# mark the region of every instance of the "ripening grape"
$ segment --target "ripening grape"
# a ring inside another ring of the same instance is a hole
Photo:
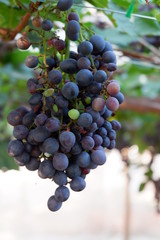
[[[109,83],[107,87],[107,92],[111,95],[113,96],[114,95],[118,94],[120,91],[120,86],[118,82],[117,81],[113,81]]]
[[[119,104],[118,100],[114,97],[109,97],[106,102],[106,105],[109,110],[114,112],[119,108]]]
[[[27,56],[26,60],[25,61],[25,65],[30,68],[34,68],[38,65],[39,61],[38,57],[34,56]]]
[[[24,36],[20,38],[16,41],[16,43],[17,47],[22,50],[27,50],[31,45],[31,44],[28,38]]]
[[[105,100],[104,99],[99,97],[100,98],[95,98],[92,102],[92,106],[93,110],[98,111],[102,111],[105,105]]]
[[[43,20],[40,16],[37,16],[33,18],[32,21],[32,25],[35,27],[40,28]]]
[[[49,210],[54,212],[59,210],[61,208],[62,204],[62,202],[58,201],[55,197],[54,195],[52,196],[48,199],[47,205],[49,209]]]

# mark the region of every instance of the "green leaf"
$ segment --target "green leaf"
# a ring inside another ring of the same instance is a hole
[[[134,9],[135,4],[135,0],[133,0],[130,5],[126,13],[126,15],[129,19],[130,18],[132,13]]]
[[[144,182],[140,184],[139,189],[140,192],[143,191],[146,185],[146,182]]]
[[[91,3],[93,6],[102,8],[107,7],[108,7],[108,0],[99,0],[101,1],[93,0],[87,0],[87,2]]]
[[[145,174],[145,176],[147,176],[149,180],[152,179],[153,172],[150,168]]]

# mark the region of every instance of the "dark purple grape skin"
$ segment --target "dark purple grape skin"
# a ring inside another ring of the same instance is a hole
[[[75,135],[71,132],[67,131],[62,131],[64,132],[61,132],[59,136],[59,140],[61,144],[64,148],[72,148],[74,145],[76,141]]]
[[[70,177],[68,178],[72,179],[76,177],[81,175],[81,170],[79,166],[75,163],[74,164],[70,164],[67,169],[66,171],[67,177]]]
[[[32,145],[27,142],[24,144],[25,150],[26,152],[30,153],[32,151],[33,147]]]
[[[77,142],[76,142],[72,148],[71,151],[72,156],[73,155],[77,155],[81,153],[82,152],[82,148],[80,144]]]
[[[82,57],[78,59],[77,64],[79,69],[89,69],[91,67],[91,63],[89,59],[85,57]]]
[[[95,143],[95,147],[101,146],[103,142],[103,138],[98,134],[94,134],[93,137]]]
[[[48,118],[45,124],[46,129],[50,132],[55,132],[59,130],[60,128],[60,122],[58,118]]]
[[[93,120],[92,116],[90,115],[92,114],[86,113],[82,113],[81,115],[80,113],[79,119],[78,117],[77,124],[81,127],[88,127],[92,124]]]
[[[112,72],[117,70],[117,66],[116,63],[110,63],[106,64],[106,67],[109,72]]]
[[[55,192],[55,197],[58,201],[63,202],[67,200],[68,200],[68,199],[70,195],[69,189],[65,186],[61,186],[57,188]]]
[[[29,131],[27,127],[23,125],[18,125],[14,127],[14,129],[13,134],[15,138],[19,140],[23,140],[23,139],[27,138]]]
[[[91,134],[92,133],[93,134],[98,128],[97,123],[95,122],[93,122],[90,126],[86,128],[90,133]]]
[[[27,162],[28,164],[30,160],[30,156],[29,153],[25,152],[24,152],[20,155],[15,157],[16,162],[19,163],[20,163],[21,166],[23,166],[27,164]]]
[[[119,104],[123,103],[124,101],[124,95],[120,92],[117,94],[113,96],[118,100]]]
[[[23,125],[27,126],[28,127],[33,124],[35,116],[35,113],[32,111],[31,111],[24,116],[22,121]]]
[[[56,153],[53,158],[52,163],[54,168],[59,171],[63,171],[63,170],[67,169],[68,165],[69,165],[69,161],[67,155],[62,153]]]
[[[77,60],[78,56],[78,54],[76,52],[72,51],[70,51],[70,53],[69,58]]]
[[[72,7],[74,1],[72,0],[59,0],[57,4],[57,8],[61,11],[66,11]]]
[[[106,81],[107,79],[107,75],[105,71],[101,70],[97,70],[94,75],[94,80],[99,83],[102,83]]]
[[[29,68],[34,68],[38,65],[39,61],[38,57],[30,55],[29,57],[28,55],[25,61],[25,65]]]
[[[67,176],[65,172],[60,171],[56,171],[56,172],[53,177],[53,181],[58,185],[60,186],[68,184],[67,183]]]
[[[104,127],[100,127],[97,131],[98,134],[103,138],[107,136],[107,131]]]
[[[80,29],[80,27],[79,23],[75,20],[72,20],[68,22],[67,26],[67,30],[65,30],[69,33],[67,34],[75,34],[79,33]]]
[[[98,150],[96,150],[91,153],[91,158],[94,163],[98,165],[103,165],[106,161],[106,156],[104,151]]]
[[[86,184],[85,180],[81,177],[75,177],[75,179],[74,177],[70,183],[70,188],[74,191],[78,192],[83,190],[86,186]]]
[[[20,113],[22,118],[29,112],[28,108],[24,107],[25,106],[21,106],[17,108],[16,107],[16,112],[19,112]]]
[[[58,151],[59,147],[59,145],[58,141],[54,138],[48,138],[43,142],[42,147],[44,153],[54,154]]]
[[[110,140],[115,140],[116,138],[116,134],[115,130],[110,130],[112,131],[109,131],[107,135]]]
[[[42,94],[38,93],[36,93],[30,97],[29,102],[30,105],[35,105],[39,104],[39,103],[42,99]]]
[[[112,115],[112,111],[108,110],[106,106],[104,114],[102,115],[105,120],[106,120]]]
[[[50,138],[51,133],[43,126],[39,126],[37,127],[33,130],[34,132],[33,138],[37,143],[41,143],[45,141],[45,138],[46,140],[49,136]]]
[[[34,136],[34,129],[30,130],[27,138],[27,142],[32,145],[38,145],[38,142],[35,141]]]
[[[43,126],[45,123],[47,119],[47,115],[43,113],[41,113],[37,115],[35,119],[35,125],[38,126]]]
[[[93,149],[95,144],[95,143],[93,138],[89,136],[86,136],[82,138],[81,143],[83,149],[88,151],[89,150]]]
[[[79,86],[87,86],[93,81],[93,77],[91,71],[90,71],[87,69],[81,69],[76,75],[76,82],[77,82]]]
[[[102,89],[102,84],[95,81],[93,81],[89,86],[89,92],[93,94],[100,94],[100,93]]]
[[[56,103],[57,107],[63,109],[63,108],[67,108],[69,103],[68,100],[67,100],[62,96],[57,96],[55,100],[55,105]]]
[[[56,62],[54,58],[50,57],[48,58],[46,58],[46,62],[48,70],[52,70],[53,67],[56,67]]]
[[[68,18],[69,21],[74,20],[78,22],[79,22],[79,15],[75,12],[70,12],[67,18]]]
[[[69,74],[73,74],[77,72],[78,69],[77,62],[75,59],[69,58],[65,60],[60,63],[60,67],[61,71]]]
[[[16,111],[11,111],[7,116],[7,120],[10,125],[15,126],[20,125],[22,122],[22,117],[20,113]]]
[[[59,210],[61,208],[62,204],[62,202],[58,201],[55,197],[54,195],[52,196],[48,199],[47,205],[49,210],[54,212]]]
[[[79,167],[83,168],[87,168],[90,164],[91,159],[90,158],[90,154],[84,151],[80,153],[76,158],[76,163],[77,163]]]
[[[109,121],[105,121],[103,125],[103,126],[108,132],[112,130],[112,125]]]
[[[115,120],[113,120],[112,122],[111,120],[112,129],[116,131],[120,130],[121,128],[121,123],[119,121]]]
[[[93,53],[97,54],[102,52],[105,47],[105,42],[102,36],[97,35],[93,35],[90,39],[89,41],[92,43],[93,47]]]
[[[109,43],[111,42],[105,41],[105,46],[101,54],[102,54],[107,51],[113,51],[112,45]]]
[[[19,140],[11,140],[8,145],[8,152],[9,156],[14,157],[20,156],[23,152],[24,150],[24,144]]]
[[[116,56],[114,52],[112,51],[107,51],[103,53],[102,58],[104,63],[115,63],[116,65]]]
[[[78,52],[85,56],[87,56],[92,53],[93,49],[93,46],[91,42],[87,41],[84,41],[80,43],[78,47]]]
[[[63,77],[62,73],[58,70],[53,70],[49,72],[48,75],[48,79],[51,85],[52,84],[57,84],[61,83]]]
[[[55,49],[60,52],[64,50],[66,46],[65,41],[61,40],[62,39],[57,39],[54,44]]]
[[[39,168],[40,162],[38,159],[39,158],[31,157],[30,161],[25,165],[28,170],[33,171],[37,170]]]
[[[74,99],[78,96],[79,92],[79,88],[78,87],[75,83],[71,82],[69,82],[65,84],[62,89],[62,93],[65,98],[69,100],[73,100]]]
[[[86,108],[85,111],[91,115],[93,119],[93,121],[97,121],[100,117],[100,116],[99,112],[95,111],[90,107]]]
[[[114,149],[116,145],[116,141],[115,140],[111,140],[110,145],[108,147],[109,150],[113,149],[113,147]]]
[[[104,118],[100,116],[100,118],[96,121],[98,128],[102,127],[104,123]]]
[[[39,177],[44,178],[42,179],[49,178],[53,178],[53,177],[55,173],[55,169],[54,169],[51,161],[49,160],[45,160],[41,162],[38,169],[38,173]]]
[[[38,146],[34,146],[31,151],[30,153],[32,157],[36,157],[36,158],[40,156],[41,154],[41,152]]]
[[[73,41],[77,41],[79,38],[79,32],[74,34],[70,33],[72,32],[66,31],[66,34],[69,40]]]
[[[27,88],[30,94],[32,94],[36,93],[37,90],[38,80],[34,78],[30,78],[27,82]]]
[[[41,27],[44,31],[50,31],[52,29],[53,25],[51,21],[49,20],[44,20],[43,22],[42,20]]]
[[[106,136],[103,140],[103,142],[102,146],[106,148],[108,148],[110,145],[110,139],[107,137]]]

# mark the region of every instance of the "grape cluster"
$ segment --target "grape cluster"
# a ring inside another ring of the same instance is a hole
[[[8,154],[13,157],[18,165],[25,166],[28,170],[33,171],[38,170],[38,176],[44,179],[49,178],[53,180],[58,186],[53,196],[48,199],[48,208],[52,211],[56,211],[60,209],[63,202],[67,200],[70,194],[67,183],[73,191],[82,191],[86,186],[85,178],[90,171],[98,166],[103,165],[106,161],[105,148],[111,149],[115,147],[116,143],[116,131],[121,128],[121,124],[115,120],[109,121],[109,117],[115,112],[123,101],[124,97],[120,90],[119,83],[115,80],[110,80],[110,74],[116,70],[116,57],[113,51],[111,44],[98,35],[93,35],[89,40],[81,41],[78,46],[77,52],[70,51],[69,56],[60,61],[57,56],[44,56],[43,60],[39,57],[31,55],[27,57],[25,63],[27,67],[32,68],[39,67],[41,70],[38,76],[27,81],[27,88],[31,96],[29,99],[30,110],[22,106],[9,113],[7,119],[9,124],[14,125],[13,135],[15,139],[10,141],[8,145]],[[74,41],[78,39],[80,28],[78,15],[71,11],[67,17],[66,38]],[[53,38],[51,45],[64,57],[67,51],[66,46],[66,42],[58,38]],[[42,29],[42,31],[50,31],[53,26],[51,20],[43,20],[39,18],[32,21],[33,25]],[[65,11],[69,9],[74,2],[70,0],[59,0],[57,7],[61,11]],[[30,46],[30,42],[25,36],[17,40],[17,46],[21,49],[25,49]],[[46,39],[47,43],[51,39]]]

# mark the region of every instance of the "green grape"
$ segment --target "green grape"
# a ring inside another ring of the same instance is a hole
[[[79,119],[78,118],[80,114],[79,111],[75,109],[71,109],[68,113],[69,117],[73,120]]]

